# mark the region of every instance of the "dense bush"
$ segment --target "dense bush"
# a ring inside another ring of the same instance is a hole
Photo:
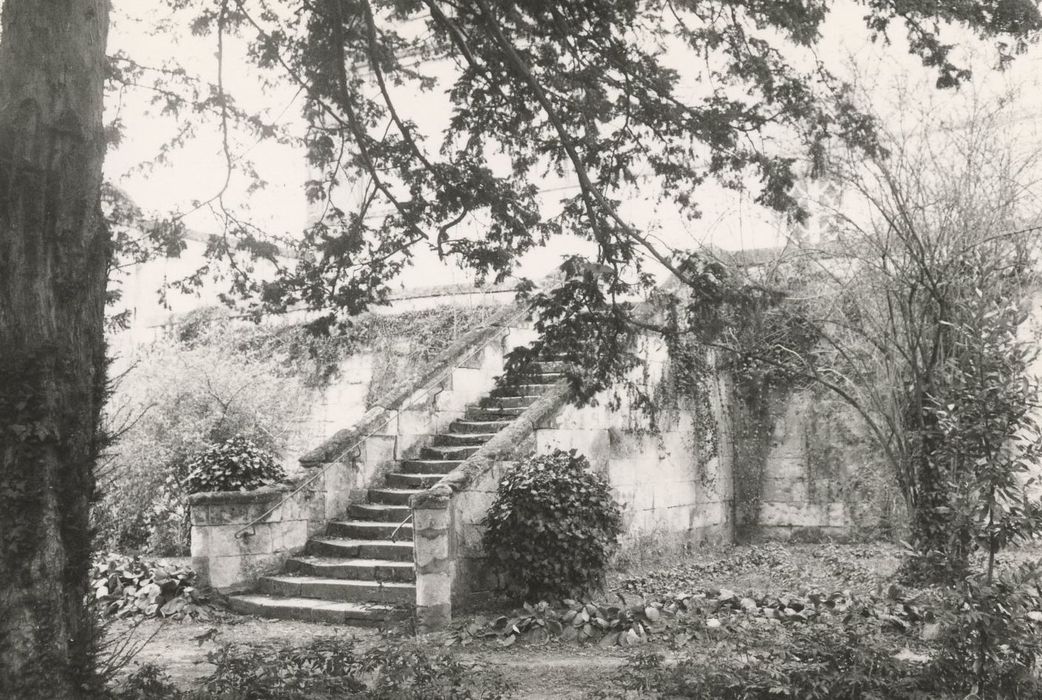
[[[1039,627],[1042,620],[1042,591],[1039,587],[1042,571],[1038,562],[1032,562],[995,571],[990,577],[987,573],[973,573],[946,591],[947,599],[940,615],[940,652],[931,665],[935,677],[947,680],[947,686],[962,696],[968,694],[982,698],[1042,698],[1042,680],[1039,676],[1038,660],[1041,652]]]
[[[285,472],[270,452],[262,449],[246,438],[236,437],[217,445],[212,446],[190,459],[187,464],[189,472],[186,482],[188,493],[226,491],[244,491],[274,484],[285,479]]]
[[[535,457],[521,462],[502,479],[494,502],[485,519],[484,547],[492,570],[502,575],[512,592],[537,600],[587,592],[603,581],[604,570],[621,534],[621,515],[606,479],[591,472],[588,460],[574,451],[557,450],[553,454]]]

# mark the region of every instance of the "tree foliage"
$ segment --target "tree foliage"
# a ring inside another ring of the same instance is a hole
[[[350,315],[386,298],[389,283],[422,247],[487,277],[501,280],[513,272],[521,254],[566,232],[594,243],[588,262],[607,266],[604,297],[597,304],[627,314],[617,299],[641,290],[648,280],[641,272],[650,259],[684,279],[679,258],[624,217],[621,205],[634,185],[657,192],[662,205],[698,216],[700,187],[710,182],[752,191],[755,201],[798,222],[807,215],[791,192],[801,174],[820,171],[831,144],[852,144],[870,156],[881,154],[873,120],[855,107],[851,91],[814,52],[833,3],[690,2],[686,0],[605,0],[568,4],[483,0],[461,4],[434,0],[222,0],[218,3],[178,0],[173,5],[191,14],[193,32],[214,36],[220,61],[228,61],[232,35],[247,42],[247,57],[267,75],[299,90],[304,97],[305,149],[315,175],[307,184],[308,198],[324,205],[325,215],[298,240],[299,260],[270,280],[260,280],[233,262],[233,288],[269,312],[298,306]],[[984,37],[1002,37],[1005,56],[1023,48],[1042,22],[1032,2],[994,0],[984,3],[862,3],[867,34],[884,40],[899,25],[908,31],[908,49],[937,71],[939,87],[955,86],[970,76],[954,59],[937,21],[965,25]],[[232,100],[220,78],[209,92],[173,90],[163,109],[212,112],[225,134],[225,157],[230,172],[241,154],[231,152],[226,131],[238,126],[264,137],[263,120],[246,114]],[[272,244],[231,210],[215,196],[226,230],[211,245],[209,254],[234,260],[253,255],[274,260]],[[414,108],[408,96],[419,93],[434,101],[440,91],[451,114],[444,129],[433,134],[424,108]],[[540,190],[549,177],[577,184],[577,192],[553,203]],[[348,201],[346,184],[364,188],[360,202]],[[138,75],[129,57],[119,57],[123,73]],[[583,303],[578,285],[561,305]]]

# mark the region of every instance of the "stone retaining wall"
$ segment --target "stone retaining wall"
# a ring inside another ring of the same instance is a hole
[[[659,400],[660,404],[676,400],[676,406],[659,405],[655,426],[646,412],[625,392],[619,393],[620,405],[614,409],[608,408],[609,392],[599,396],[596,405],[583,407],[568,406],[539,424],[534,433],[537,454],[545,454],[557,449],[575,449],[589,459],[593,468],[606,476],[623,511],[625,532],[623,544],[655,538],[662,549],[675,549],[705,541],[730,542],[733,538],[731,457],[727,405],[730,400],[725,378],[715,377],[705,383],[711,417],[699,425],[698,413],[687,396]],[[648,396],[661,397],[671,392],[658,390],[670,381],[669,356],[664,342],[658,337],[643,337],[638,350],[644,365],[630,377]]]

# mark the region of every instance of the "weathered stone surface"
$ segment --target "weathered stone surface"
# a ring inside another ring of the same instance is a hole
[[[384,426],[394,417],[392,413],[383,407],[375,407],[366,412],[363,416],[355,425],[348,429],[341,430],[317,447],[308,452],[299,458],[300,463],[305,466],[326,464],[343,459],[349,451],[358,446],[367,435],[374,433]]]
[[[326,601],[302,598],[292,598],[274,599],[259,595],[230,596],[229,603],[232,609],[240,613],[287,619],[299,619],[336,624],[366,625],[377,626],[396,616],[400,616],[400,612],[389,606]]]
[[[446,497],[437,508],[417,508],[413,510],[413,528],[416,532],[420,531],[433,530],[445,531],[450,526],[451,520],[447,510],[448,499]]]
[[[290,487],[281,486],[263,487],[247,491],[228,491],[197,493],[189,495],[188,500],[189,504],[194,506],[213,505],[234,505],[264,503],[272,503],[272,505],[290,491]]]
[[[433,605],[417,606],[416,613],[417,630],[420,634],[442,629],[451,622],[451,604],[447,603]]]
[[[420,569],[431,565],[436,562],[448,559],[450,551],[448,532],[447,532],[434,539],[426,539],[417,534],[415,539],[414,556],[417,568]]]
[[[423,573],[417,576],[416,583],[416,605],[428,607],[445,605],[451,600],[451,578],[448,571],[441,572]]]

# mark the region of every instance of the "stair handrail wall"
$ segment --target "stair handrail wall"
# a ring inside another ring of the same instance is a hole
[[[414,554],[416,566],[416,622],[419,630],[432,631],[443,628],[451,621],[454,602],[462,602],[465,595],[459,580],[461,561],[456,531],[461,525],[455,499],[489,476],[497,484],[502,475],[495,472],[531,454],[533,435],[573,399],[573,390],[568,380],[564,378],[557,382],[504,428],[431,487],[411,497],[409,503],[413,516]],[[653,298],[634,305],[634,318],[649,323],[662,310]],[[658,288],[666,293],[677,284],[670,278]]]
[[[400,410],[409,398],[424,398],[440,387],[453,371],[485,350],[489,342],[509,331],[512,324],[527,316],[531,310],[530,305],[514,303],[495,315],[488,324],[463,336],[438,356],[420,378],[403,384],[391,392],[383,404],[370,409],[357,425],[361,426],[339,432],[321,445],[300,458],[301,465],[324,464],[321,468],[287,492],[277,503],[235,532],[236,539],[253,534],[257,525],[261,524],[299,493],[324,475],[346,455],[360,449],[366,440],[376,435],[395,418],[395,411]],[[346,439],[354,439],[347,447],[339,447]],[[367,431],[356,438],[361,429]],[[463,347],[468,349],[461,354]]]
[[[431,631],[444,628],[452,619],[453,600],[459,597],[458,582],[458,548],[454,528],[459,525],[454,514],[454,499],[491,471],[495,480],[501,477],[493,472],[503,464],[523,457],[528,440],[543,421],[557,413],[571,399],[572,391],[569,381],[562,379],[526,409],[513,421],[433,486],[411,497],[409,503],[413,519],[416,602],[415,612],[417,628],[421,631]]]
[[[517,451],[523,440],[536,431],[542,422],[556,413],[573,396],[568,379],[561,379],[553,385],[553,389],[544,394],[513,420],[511,424],[497,434],[435,484],[410,499],[410,504],[415,511],[417,504],[421,507],[430,499],[437,500],[464,490],[478,476],[484,473],[495,460],[517,456]],[[634,318],[639,321],[649,322],[659,310],[653,301],[643,301],[634,307]],[[659,291],[668,291],[677,284],[671,279],[659,287]]]

